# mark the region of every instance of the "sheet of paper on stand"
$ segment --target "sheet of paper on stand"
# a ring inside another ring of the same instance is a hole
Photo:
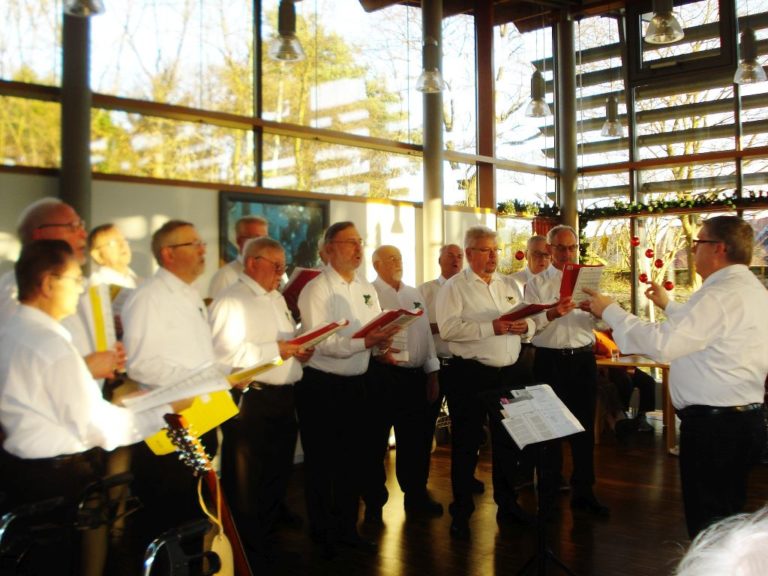
[[[502,399],[501,405],[503,418],[502,423],[509,434],[521,449],[530,444],[560,438],[584,431],[583,427],[547,384],[540,384],[527,387],[523,390],[510,390],[511,399]]]

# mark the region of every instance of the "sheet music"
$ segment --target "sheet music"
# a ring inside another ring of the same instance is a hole
[[[574,286],[572,298],[575,303],[579,303],[585,300],[592,298],[582,290],[587,288],[595,292],[599,292],[601,275],[603,271],[603,266],[584,266],[579,269],[577,280]]]
[[[149,392],[143,392],[134,396],[123,397],[122,402],[125,407],[135,412],[139,412],[183,399],[195,397],[217,391],[231,389],[226,377],[215,364],[207,364],[192,372],[194,373],[180,381],[170,385],[157,388]]]
[[[512,400],[502,400],[501,408],[503,416],[502,423],[509,434],[521,449],[528,445],[544,441],[563,437],[584,431],[583,427],[547,384],[541,384],[527,387],[523,390],[511,390]]]

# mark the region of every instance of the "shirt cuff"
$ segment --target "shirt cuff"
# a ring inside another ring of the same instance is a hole
[[[480,333],[480,339],[487,338],[495,335],[494,327],[492,322],[485,323],[479,323]]]
[[[351,338],[350,341],[350,350],[353,354],[359,352],[366,350],[365,343],[365,338]]]
[[[423,367],[425,374],[429,374],[433,372],[438,371],[440,367],[439,359],[435,357],[427,360]]]

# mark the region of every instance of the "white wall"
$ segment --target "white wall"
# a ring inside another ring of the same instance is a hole
[[[150,276],[155,268],[150,247],[151,233],[171,217],[193,222],[204,241],[208,242],[207,273],[197,282],[202,294],[206,294],[209,280],[215,270],[218,259],[218,192],[208,189],[164,186],[95,180],[93,186],[92,226],[111,221],[117,224],[130,242],[134,257],[132,266],[140,276]],[[393,244],[401,250],[404,261],[404,281],[414,286],[422,282],[421,208],[413,205],[378,201],[360,202],[333,199],[330,203],[330,222],[349,220],[355,222],[366,243],[365,274],[371,280],[376,277],[371,264],[372,251],[380,244]],[[39,198],[57,193],[56,177],[0,173],[0,269],[7,269],[17,257],[19,247],[15,232],[18,215],[25,206]],[[445,211],[446,242],[462,245],[464,229],[480,223],[495,229],[495,214],[456,209]]]

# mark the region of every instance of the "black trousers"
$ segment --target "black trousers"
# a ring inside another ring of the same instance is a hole
[[[428,478],[435,419],[432,408],[426,397],[426,375],[421,368],[406,368],[382,364],[372,361],[366,382],[369,417],[373,426],[371,443],[374,457],[366,474],[363,489],[363,498],[367,507],[380,508],[385,504],[388,498],[384,460],[388,445],[389,431],[394,426],[396,439],[396,478],[407,499],[425,497]]]
[[[221,453],[221,467],[222,485],[242,538],[251,548],[260,549],[266,545],[266,539],[280,514],[293,464],[293,456],[299,428],[295,416],[294,385],[272,386],[263,385],[260,389],[251,389],[241,397],[239,415],[227,422]]]
[[[83,533],[75,530],[76,510],[88,485],[100,479],[104,471],[104,452],[97,447],[84,453],[54,458],[34,459],[24,459],[18,458],[0,449],[0,468],[3,474],[3,487],[6,491],[5,498],[0,505],[0,513],[6,513],[26,504],[31,504],[58,497],[66,499],[64,505],[52,513],[37,517],[18,517],[10,525],[2,543],[7,546],[14,536],[32,529],[32,544],[19,567],[26,574],[41,576],[53,574],[78,574],[81,563],[81,554],[89,554],[87,547],[81,547],[80,540]],[[36,538],[34,534],[45,535],[46,531],[34,530],[33,526],[39,526],[45,521],[49,526],[60,526],[53,538]],[[100,550],[93,553],[102,553],[106,546],[106,541],[98,543],[88,539],[88,544],[98,545]]]
[[[312,535],[314,540],[331,542],[340,536],[344,537],[355,533],[363,473],[361,462],[363,455],[372,454],[371,447],[366,446],[365,438],[369,437],[366,420],[368,407],[365,400],[365,375],[345,377],[305,367],[302,380],[295,385],[295,398],[304,456],[306,506]]]
[[[472,481],[483,436],[483,425],[490,412],[489,424],[491,433],[494,499],[500,508],[513,503],[517,497],[514,485],[520,452],[501,424],[498,400],[506,390],[523,387],[527,383],[516,365],[494,368],[475,361],[453,357],[451,369],[458,371],[458,376],[445,391],[451,419],[451,433],[452,445],[451,476],[453,492],[453,501],[449,509],[454,518],[468,518],[474,510],[472,491]]]
[[[574,415],[584,428],[585,432],[572,435],[566,439],[570,442],[573,459],[573,469],[571,481],[576,496],[591,494],[592,488],[595,481],[594,468],[594,416],[596,397],[597,366],[593,352],[581,352],[573,354],[565,354],[560,350],[537,347],[535,356],[534,373],[537,381],[551,386],[557,395]],[[544,460],[543,491],[548,492],[557,490],[548,483],[559,477],[562,464],[562,446],[560,442],[552,442],[547,448]]]
[[[681,416],[679,465],[686,522],[689,535],[692,539],[702,530],[719,519],[741,512],[746,500],[747,480],[750,469],[757,460],[764,446],[766,433],[761,409],[752,411],[703,416]]]

